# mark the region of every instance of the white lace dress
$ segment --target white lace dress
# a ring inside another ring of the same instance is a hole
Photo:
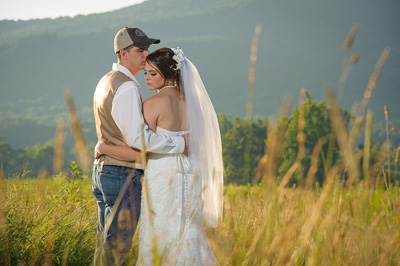
[[[202,186],[201,177],[198,173],[193,173],[194,164],[187,157],[182,154],[165,155],[151,154],[148,159],[142,191],[139,237],[139,257],[137,265],[153,265],[158,256],[162,265],[219,265],[212,251],[203,226],[201,204],[201,190]],[[181,135],[186,132],[176,132],[157,127],[156,133],[166,135]]]

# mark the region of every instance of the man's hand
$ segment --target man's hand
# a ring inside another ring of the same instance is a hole
[[[184,155],[188,156],[188,150],[189,134],[187,133],[182,135],[180,135],[184,138],[185,144],[185,148],[183,152]]]

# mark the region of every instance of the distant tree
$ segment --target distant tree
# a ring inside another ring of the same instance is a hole
[[[3,173],[6,177],[14,175],[16,172],[21,174],[28,170],[30,172],[26,176],[28,177],[37,175],[39,171],[44,170],[51,173],[53,169],[53,165],[54,149],[53,140],[51,140],[44,145],[37,144],[30,147],[29,146],[19,150],[14,150],[8,143],[4,142],[0,142],[0,165],[2,168]]]
[[[12,172],[16,171],[17,167],[17,154],[10,146],[10,145],[3,141],[4,142],[0,142],[0,164],[1,168],[0,172],[2,170],[4,174],[12,173]]]
[[[332,132],[330,118],[329,120],[328,108],[325,102],[315,103],[315,101],[308,100],[307,102],[301,104],[299,107],[292,110],[292,114],[289,118],[288,128],[285,136],[285,140],[282,147],[281,159],[281,163],[278,169],[278,176],[282,178],[295,161],[301,159],[301,166],[298,170],[292,177],[290,181],[290,185],[295,184],[302,183],[310,167],[311,158],[314,148],[320,139],[325,138],[319,156],[319,161],[318,168],[313,179],[322,185],[325,175],[329,169],[337,159],[339,154],[339,150]],[[301,137],[299,138],[299,119],[301,113],[304,118],[304,129],[302,130],[304,134],[304,153],[300,154],[301,158],[298,158],[299,154],[299,140],[301,141]],[[348,124],[348,117],[346,114],[344,123]]]
[[[39,146],[35,152],[34,157],[34,162],[33,166],[35,171],[37,172],[41,170],[45,170],[48,172],[52,172],[53,168],[54,150],[54,145],[51,143],[46,143],[45,145],[41,146]]]
[[[266,134],[266,120],[259,119],[256,121],[242,121],[239,117],[235,116],[232,123],[227,120],[225,115],[221,114],[220,117],[220,122],[222,142],[224,167],[225,171],[225,183],[250,184],[255,176],[258,163],[264,153]]]
[[[225,114],[224,113],[220,113],[222,114],[219,114],[219,123],[221,134],[221,135],[225,135],[233,126],[231,122],[229,122]]]

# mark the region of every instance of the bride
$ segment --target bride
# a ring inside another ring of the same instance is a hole
[[[149,154],[144,178],[141,207],[139,238],[139,253],[138,264],[151,265],[161,259],[161,264],[182,265],[214,265],[218,263],[212,251],[204,230],[204,224],[209,227],[215,227],[222,218],[223,184],[223,173],[221,140],[217,116],[203,83],[196,68],[184,55],[181,49],[159,48],[146,58],[145,72],[145,79],[150,90],[155,90],[159,92],[146,100],[143,104],[143,114],[146,122],[151,129],[158,134],[169,135],[181,135],[188,134],[188,156],[181,154]],[[129,147],[116,146],[101,144],[99,148],[100,152],[121,160],[134,161],[140,158],[140,154]]]

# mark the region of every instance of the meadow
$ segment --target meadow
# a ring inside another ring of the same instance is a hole
[[[264,156],[258,162],[257,172],[251,184],[245,185],[226,184],[224,194],[224,213],[222,222],[214,229],[206,229],[211,245],[217,258],[221,265],[400,265],[400,191],[397,167],[400,148],[391,147],[389,139],[381,144],[377,153],[372,155],[371,148],[372,114],[365,111],[380,72],[381,66],[390,51],[384,50],[369,81],[363,100],[350,115],[350,126],[346,125],[336,97],[329,91],[326,96],[332,132],[316,141],[309,156],[310,163],[305,169],[304,158],[306,154],[305,109],[299,107],[296,139],[297,147],[294,161],[282,175],[277,175],[288,127],[289,105],[284,102],[279,123],[269,122]],[[80,170],[90,168],[90,158],[84,154],[89,154],[81,140],[76,116],[71,106],[70,112],[79,164],[71,161],[67,171],[51,175],[44,172],[33,178],[25,178],[27,171],[8,178],[0,177],[0,265],[90,265],[93,260],[96,237],[97,209],[95,200],[91,193],[91,183],[90,170]],[[251,120],[254,74],[257,46],[257,27],[250,61],[248,119]],[[340,82],[344,82],[357,58],[345,55],[343,72]],[[135,265],[138,252],[138,236],[136,233],[133,247],[127,259],[127,265]],[[334,162],[331,148],[331,143],[337,143],[339,157]],[[353,28],[345,44],[346,54],[350,47],[355,33]],[[317,170],[323,166],[323,182],[316,182]],[[360,135],[363,140],[363,147],[359,149]],[[292,182],[294,176],[301,177],[298,182]],[[59,160],[55,159],[55,170]],[[323,147],[328,147],[325,154]]]
[[[280,187],[275,181],[268,184],[262,182],[255,186],[242,186],[228,185],[225,190],[224,215],[222,223],[216,228],[207,230],[213,250],[221,265],[398,265],[400,261],[400,232],[399,228],[400,206],[400,190],[398,186],[386,187],[380,182],[375,188],[362,183],[349,187],[344,187],[343,183],[337,179],[333,178],[320,189],[290,188]],[[93,258],[96,236],[97,209],[95,199],[91,194],[91,183],[88,177],[71,168],[71,173],[74,177],[58,175],[46,179],[44,175],[35,179],[14,178],[1,180],[1,198],[0,265],[91,265]],[[137,259],[138,238],[137,233],[134,238],[134,244],[126,265],[134,265]]]

